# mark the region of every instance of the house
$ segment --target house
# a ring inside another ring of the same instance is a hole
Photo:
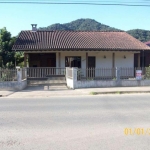
[[[150,41],[148,41],[144,43],[147,45],[150,46]]]
[[[90,68],[103,68],[126,67],[135,67],[135,63],[139,68],[142,62],[140,59],[140,52],[144,53],[150,50],[150,47],[131,36],[125,32],[114,32],[108,31],[104,32],[98,31],[41,31],[37,30],[36,25],[32,24],[32,30],[28,31],[21,31],[13,48],[14,51],[24,51],[24,56],[25,67],[50,67],[63,68],[67,67]]]
[[[150,65],[150,51],[146,51],[144,55],[144,66],[149,67]],[[150,41],[148,41],[144,43],[146,44],[146,45],[150,47]],[[142,55],[142,54],[141,53],[141,55]]]

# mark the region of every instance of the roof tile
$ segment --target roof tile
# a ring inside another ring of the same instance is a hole
[[[91,31],[89,32],[83,31],[37,31],[22,31],[17,39],[17,40],[12,49],[17,51],[24,50],[22,51],[31,50],[90,50],[139,50],[150,50],[150,47],[131,36],[125,32],[111,32]]]

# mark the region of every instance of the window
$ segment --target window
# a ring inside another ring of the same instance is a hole
[[[81,57],[73,56],[68,56],[66,57],[65,58],[65,67],[76,67],[81,68]]]

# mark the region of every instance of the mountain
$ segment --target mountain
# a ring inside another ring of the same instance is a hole
[[[107,26],[109,25],[102,24],[98,22],[93,19],[79,19],[74,21],[73,21],[69,23],[62,24],[58,23],[51,25],[47,27],[40,27],[39,30],[59,30],[76,31],[123,31],[121,30],[113,27]],[[137,29],[133,29],[133,30],[126,31],[126,32],[134,37],[139,40],[143,42],[149,41],[150,39],[150,31],[148,30]]]
[[[47,27],[44,27],[38,29],[40,30],[61,30],[76,31],[119,31],[119,29],[114,28],[100,23],[92,19],[80,19],[73,21],[69,23],[61,24],[54,24]]]
[[[131,35],[137,39],[143,42],[150,41],[150,31],[149,30],[135,29],[134,30],[130,30],[126,32]]]

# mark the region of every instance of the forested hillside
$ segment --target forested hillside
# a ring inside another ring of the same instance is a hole
[[[56,24],[51,25],[47,27],[40,27],[39,30],[59,30],[76,31],[120,31],[122,30],[113,27],[107,26],[109,25],[102,24],[92,19],[79,19],[74,21],[73,21],[69,23],[61,24],[58,23]],[[125,31],[128,33],[137,39],[138,39],[143,42],[149,41],[150,39],[150,31],[148,30],[136,29],[132,29],[134,30]]]
[[[133,29],[135,30],[130,30],[126,32],[128,33],[137,39],[143,42],[149,41],[150,39],[150,31],[146,30],[138,29]]]
[[[74,31],[113,31],[120,30],[100,23],[92,19],[79,19],[74,21],[73,21],[69,23],[61,24],[54,24],[47,27],[39,28],[41,30],[67,30],[71,31],[69,30]]]

